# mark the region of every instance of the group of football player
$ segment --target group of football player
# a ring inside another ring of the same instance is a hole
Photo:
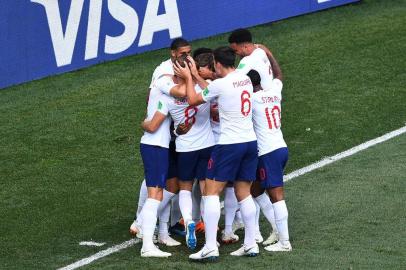
[[[141,257],[170,257],[171,253],[160,250],[155,243],[171,246],[182,245],[170,236],[169,228],[181,218],[183,224],[185,241],[188,248],[193,250],[197,247],[196,230],[204,230],[205,244],[199,251],[188,256],[192,260],[215,260],[219,255],[220,244],[217,240],[218,225],[221,214],[220,197],[224,190],[224,228],[221,233],[221,243],[234,243],[240,240],[235,230],[244,228],[244,239],[241,247],[230,254],[234,256],[255,256],[259,254],[259,243],[263,244],[268,252],[291,251],[288,228],[288,211],[284,200],[283,173],[288,157],[288,149],[281,130],[282,73],[277,62],[269,49],[262,45],[253,43],[250,31],[246,29],[236,29],[228,38],[229,45],[215,49],[199,48],[193,52],[189,42],[181,38],[174,39],[170,48],[171,57],[156,68],[153,74],[148,97],[146,118],[141,125],[145,134],[141,137],[140,151],[144,166],[144,179],[140,191],[137,213],[130,229],[131,233],[142,239]],[[259,228],[259,218],[261,210],[271,226],[269,237],[264,241]],[[235,65],[237,55],[240,59],[239,65]],[[156,231],[157,219],[160,223]]]

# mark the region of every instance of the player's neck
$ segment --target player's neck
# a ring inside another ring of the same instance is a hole
[[[233,67],[223,67],[222,71],[221,72],[221,77],[223,77],[223,78],[227,76],[229,74],[235,71],[235,68]]]
[[[246,45],[246,53],[245,51],[246,56],[248,56],[252,54],[252,53],[256,48],[254,44],[253,43],[249,43],[247,44]]]

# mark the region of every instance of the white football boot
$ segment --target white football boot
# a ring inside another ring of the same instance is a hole
[[[219,253],[218,248],[213,249],[209,250],[205,245],[199,252],[192,254],[189,257],[189,259],[199,261],[214,261],[218,259],[219,255]]]
[[[158,243],[163,244],[170,247],[173,246],[178,246],[182,244],[168,235],[163,236],[159,235],[158,236]]]
[[[166,257],[170,257],[171,255],[171,253],[166,252],[162,251],[157,247],[154,245],[151,249],[147,250],[141,249],[141,257],[159,257],[161,258]]]
[[[142,239],[142,234],[141,225],[138,224],[136,220],[134,220],[130,227],[129,231],[131,235],[136,236],[138,238]]]
[[[255,239],[256,243],[261,243],[263,242],[263,238],[260,231],[259,230],[255,232]]]
[[[262,244],[265,246],[270,245],[276,243],[279,239],[278,234],[273,231],[269,236]]]
[[[292,247],[289,241],[284,244],[282,244],[279,240],[277,243],[270,245],[264,248],[266,250],[272,252],[279,252],[283,251],[288,252],[292,251]]]
[[[237,250],[231,253],[230,254],[230,255],[235,256],[243,256],[254,257],[258,255],[259,253],[259,247],[257,243],[254,243],[256,244],[250,247],[245,247],[247,246],[243,245]]]
[[[239,241],[239,236],[233,233],[234,232],[229,233],[225,233],[224,229],[222,232],[222,236],[221,238],[222,242],[226,244],[235,243]]]

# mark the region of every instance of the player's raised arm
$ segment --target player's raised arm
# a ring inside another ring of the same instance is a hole
[[[192,76],[197,84],[203,89],[204,89],[207,87],[208,83],[205,79],[201,77],[199,73],[195,62],[193,58],[189,56],[187,58],[189,62],[188,63]]]
[[[265,51],[266,54],[271,64],[272,70],[274,77],[275,78],[279,79],[281,82],[283,79],[283,77],[281,69],[277,61],[270,50],[265,46],[262,44],[256,44],[257,47]]]
[[[174,67],[175,74],[185,80],[186,86],[186,93],[188,104],[193,106],[198,105],[205,103],[205,101],[203,98],[201,93],[196,94],[195,87],[195,83],[189,68],[187,64],[183,68],[179,63],[175,62]]]

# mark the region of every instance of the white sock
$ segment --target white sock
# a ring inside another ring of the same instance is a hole
[[[142,224],[143,238],[143,248],[144,250],[148,250],[154,247],[153,238],[153,236],[156,224],[158,208],[160,204],[160,201],[150,198],[148,198],[145,203],[142,212],[143,220]]]
[[[201,195],[202,197],[200,189],[199,181],[195,181],[195,182],[192,189],[192,218],[196,223],[200,221],[201,219]]]
[[[271,201],[270,200],[268,195],[264,192],[263,194],[255,198],[256,201],[259,205],[262,211],[262,212],[270,224],[273,232],[278,233],[275,221],[275,216],[273,206]]]
[[[285,200],[283,200],[273,203],[273,206],[275,215],[275,219],[277,228],[279,235],[279,242],[280,240],[282,244],[284,244],[289,241],[288,220],[288,212]]]
[[[172,198],[175,194],[164,189],[163,192],[163,199],[160,204],[158,209],[159,225],[159,233],[161,237],[164,237],[169,235],[168,230],[168,223],[170,215],[171,201]]]
[[[192,192],[187,190],[180,190],[179,195],[179,204],[180,210],[182,214],[183,219],[185,224],[191,220],[192,220]]]
[[[171,211],[170,216],[171,222],[171,226],[174,226],[178,221],[179,223],[180,218],[182,217],[179,206],[179,197],[177,193],[172,199]]]
[[[255,222],[256,208],[255,203],[251,195],[239,202],[241,212],[245,227],[245,232],[244,245],[248,247],[252,247],[256,244],[255,237],[255,231],[256,227]]]
[[[140,226],[142,225],[142,217],[141,213],[146,200],[148,196],[148,192],[145,179],[144,179],[141,185],[139,193],[138,206],[137,205],[136,222],[139,227]]]
[[[243,222],[240,209],[238,207],[238,209],[235,216],[235,222],[238,223],[243,223]]]
[[[225,233],[228,234],[232,233],[232,225],[235,217],[236,211],[237,211],[239,207],[237,199],[235,194],[234,187],[226,187],[225,192],[224,204],[225,216]]]
[[[205,196],[202,195],[201,199],[200,204],[201,217],[204,219],[204,204]]]
[[[255,208],[256,206],[255,210],[256,208],[255,217],[255,228],[256,232],[260,232],[259,223],[260,213],[260,209],[261,211],[259,204],[255,201],[257,200],[254,200]]]
[[[217,248],[217,230],[218,224],[220,217],[221,212],[220,209],[220,203],[219,196],[215,195],[205,196],[204,201],[204,208],[205,206],[204,212],[205,216],[204,217],[205,228],[206,244],[205,244],[208,249],[213,249]]]

